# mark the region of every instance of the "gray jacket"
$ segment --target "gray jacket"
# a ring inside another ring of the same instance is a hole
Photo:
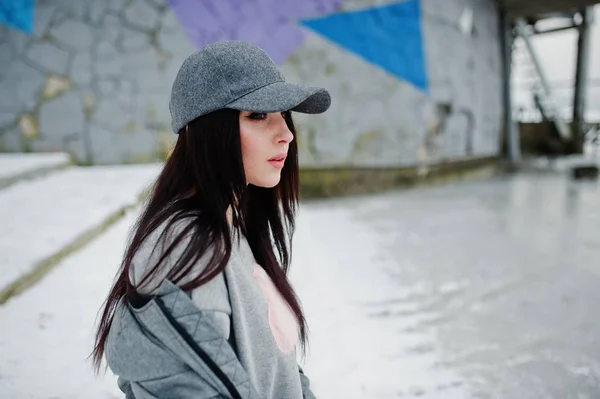
[[[114,319],[106,345],[105,356],[109,366],[118,377],[118,384],[128,399],[157,399],[172,398],[176,399],[241,398],[260,398],[249,377],[229,342],[221,334],[214,319],[214,312],[200,310],[186,293],[168,280],[164,280],[156,291],[156,295],[148,303],[132,305],[121,302]],[[303,398],[314,399],[308,380],[299,367]]]

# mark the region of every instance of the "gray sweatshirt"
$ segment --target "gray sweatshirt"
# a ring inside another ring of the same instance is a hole
[[[296,359],[295,346],[290,346],[289,333],[287,341],[281,337],[281,328],[278,328],[275,314],[282,311],[281,301],[277,306],[270,297],[274,296],[264,287],[271,281],[264,282],[266,275],[256,263],[246,238],[242,236],[234,240],[231,258],[224,272],[208,283],[188,293],[190,301],[202,314],[211,316],[206,318],[225,343],[229,343],[232,352],[247,375],[252,386],[260,398],[314,398],[308,387],[308,380],[299,370]],[[159,240],[162,229],[157,229],[144,243],[133,259],[130,277],[133,284],[137,285],[148,270],[156,261],[165,247],[170,244],[185,222],[180,222],[164,240]],[[160,276],[141,290],[144,294],[157,295],[160,290],[165,290],[165,276],[187,244],[185,238],[165,261]],[[115,368],[111,366],[110,358],[115,359],[114,355],[106,354],[112,369],[122,377],[120,385],[125,386],[129,381],[122,375],[131,373],[123,359],[113,362]],[[122,345],[114,341],[117,335],[122,340],[127,338],[121,324],[118,335],[111,332],[111,347],[123,351]],[[205,267],[208,254],[195,265],[190,278]],[[289,310],[283,319],[290,321],[291,314]],[[178,283],[183,285],[187,280]]]

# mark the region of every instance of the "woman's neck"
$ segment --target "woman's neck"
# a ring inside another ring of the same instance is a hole
[[[232,208],[230,205],[227,209],[226,213],[226,217],[227,221],[231,226],[232,222]]]

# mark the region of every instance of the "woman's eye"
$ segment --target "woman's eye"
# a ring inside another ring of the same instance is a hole
[[[247,117],[253,120],[263,120],[267,118],[267,114],[265,113],[252,113]]]
[[[282,117],[285,119],[289,118],[291,115],[291,111],[283,111],[285,112],[281,112]]]

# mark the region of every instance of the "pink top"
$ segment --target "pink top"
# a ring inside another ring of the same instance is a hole
[[[256,264],[254,264],[253,275],[261,289],[267,301],[269,309],[268,314],[269,325],[277,345],[282,352],[287,353],[293,351],[299,339],[298,330],[298,323],[295,315],[270,278],[263,268]]]

